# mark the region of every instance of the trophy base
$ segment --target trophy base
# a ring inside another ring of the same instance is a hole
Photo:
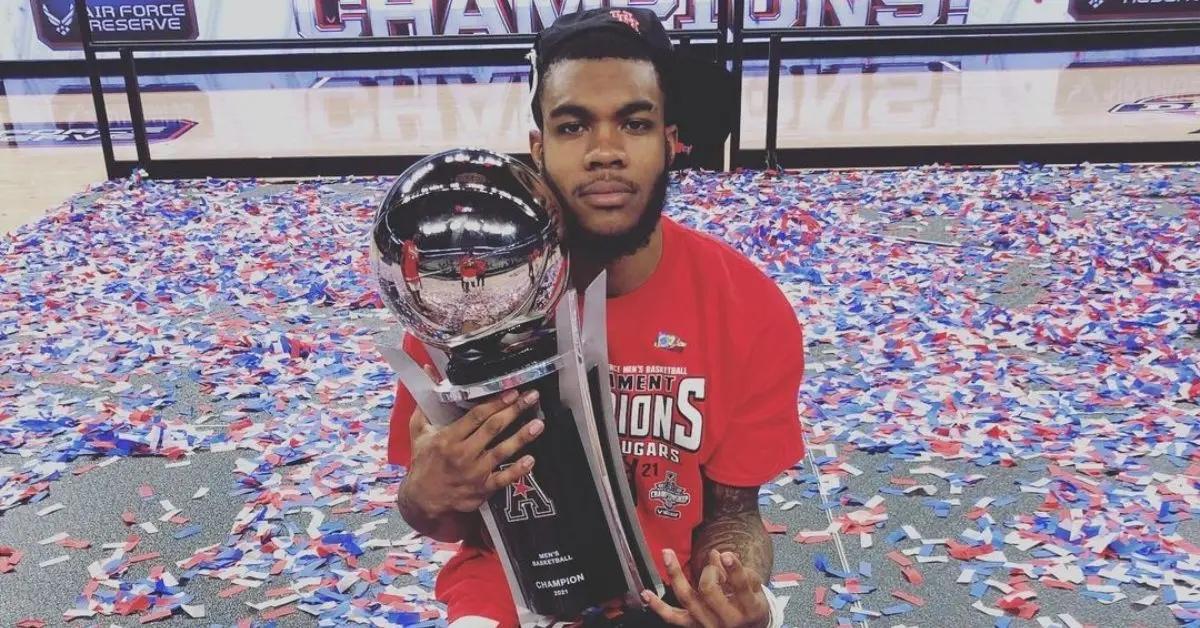
[[[460,386],[475,384],[494,378],[497,373],[516,373],[531,365],[554,358],[557,352],[557,342],[552,329],[528,331],[528,337],[519,337],[514,341],[510,340],[512,333],[499,334],[455,348],[450,354],[446,369],[446,377],[450,383]]]

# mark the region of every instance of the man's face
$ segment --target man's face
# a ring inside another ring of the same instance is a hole
[[[543,133],[532,136],[531,149],[564,209],[568,244],[574,253],[603,264],[644,246],[657,223],[665,194],[667,169],[677,129],[665,125],[663,106],[665,98],[658,83],[656,70],[651,62],[622,59],[557,61],[546,75],[542,91]]]

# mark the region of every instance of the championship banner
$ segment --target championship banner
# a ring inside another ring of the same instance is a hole
[[[293,0],[300,37],[432,36],[458,34],[533,34],[562,14],[599,7],[622,8],[633,6],[654,10],[668,29],[677,31],[717,29],[718,0],[431,0],[400,3],[388,0],[345,0],[338,2],[319,0]],[[911,26],[967,23],[971,0],[748,0],[745,25],[748,30],[803,27],[861,26]],[[734,1],[726,0],[731,11]]]
[[[331,38],[533,34],[565,12],[604,6],[615,8],[634,6],[652,9],[670,31],[716,29],[718,4],[725,1],[732,9],[732,0],[87,0],[88,16],[75,15],[72,0],[9,0],[0,4],[0,61],[80,58],[79,25],[87,18],[98,41],[129,40],[183,40]],[[1102,20],[1126,21],[1200,17],[1200,0],[746,0],[745,32],[766,29],[880,26],[953,26],[967,24],[1054,23]]]

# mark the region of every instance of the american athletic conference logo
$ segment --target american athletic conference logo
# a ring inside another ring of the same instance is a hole
[[[531,471],[509,486],[506,492],[505,517],[508,522],[513,523],[543,518],[552,517],[557,513],[553,502],[539,485]],[[502,470],[512,465],[505,464],[498,467]]]
[[[1110,113],[1167,113],[1200,116],[1200,93],[1195,94],[1183,94],[1142,98],[1130,103],[1121,103],[1110,109]]]

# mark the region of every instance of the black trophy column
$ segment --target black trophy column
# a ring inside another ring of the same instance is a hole
[[[515,456],[513,461],[528,453],[536,459],[531,474],[504,490],[498,491],[487,502],[500,532],[503,547],[507,548],[520,586],[538,614],[567,619],[573,618],[587,608],[620,597],[626,588],[612,533],[607,525],[580,434],[571,410],[561,403],[557,373],[521,388],[538,388],[545,430],[532,444]],[[496,441],[506,438],[534,418],[532,414],[514,422]]]

